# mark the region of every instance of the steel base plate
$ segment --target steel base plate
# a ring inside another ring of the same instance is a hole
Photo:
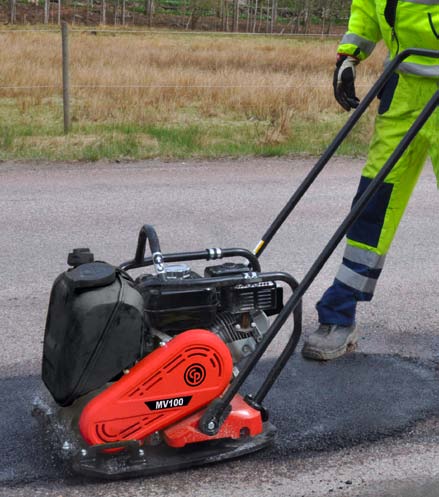
[[[269,423],[265,423],[263,433],[254,437],[246,437],[238,440],[228,439],[223,439],[188,445],[184,448],[176,449],[162,444],[155,446],[142,447],[136,442],[132,442],[121,452],[113,453],[103,452],[101,446],[91,447],[75,455],[73,459],[72,469],[77,473],[88,476],[109,479],[120,479],[133,477],[154,475],[161,473],[172,472],[188,468],[233,459],[260,450],[269,445],[275,437],[276,429]]]
[[[48,444],[67,464],[75,473],[89,477],[113,480],[160,474],[227,460],[255,452],[264,448],[271,444],[275,437],[276,431],[275,427],[268,422],[263,423],[263,432],[255,437],[246,436],[237,440],[229,439],[221,439],[191,444],[181,448],[172,448],[161,442],[157,445],[142,445],[135,441],[131,441],[93,446],[87,446],[77,430],[77,424],[78,414],[81,410],[81,404],[87,402],[86,398],[79,404],[70,408],[59,408],[47,394],[44,398],[40,397],[33,405],[33,414],[45,431]]]

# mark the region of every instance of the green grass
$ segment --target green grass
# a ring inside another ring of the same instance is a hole
[[[156,33],[146,41],[131,36],[114,38],[107,28],[101,38],[77,33],[72,35],[73,79],[74,86],[71,97],[72,129],[66,137],[63,132],[62,98],[59,86],[59,38],[53,34],[32,35],[32,44],[16,33],[11,36],[11,47],[17,47],[16,55],[11,49],[1,54],[8,69],[0,87],[0,160],[76,160],[170,158],[211,158],[231,156],[279,156],[297,154],[320,155],[349,117],[332,102],[329,69],[325,70],[328,50],[335,50],[334,40],[274,38],[227,35],[212,32],[201,35]],[[370,137],[371,120],[368,116],[338,152],[353,155],[365,155]],[[35,45],[37,54],[42,53],[39,43],[46,47],[50,56],[44,57],[30,67],[16,64]],[[136,75],[144,57],[130,59],[127,54],[141,54],[145,48],[153,50],[151,70]],[[115,88],[121,81],[112,74],[124,75],[127,85],[138,81],[158,87],[149,89]],[[298,90],[274,90],[266,85],[268,80],[280,88],[290,84]],[[317,72],[305,61],[310,53],[314,54]],[[34,79],[29,81],[36,88],[27,89],[28,79],[35,67]],[[297,63],[290,64],[291,56],[297,57]],[[211,57],[217,57],[217,64],[211,64]],[[317,90],[306,91],[309,85]],[[180,58],[173,60],[174,51]]]
[[[330,142],[347,119],[347,113],[337,113],[320,116],[319,119],[293,116],[286,130],[282,130],[279,123],[274,120],[266,121],[234,115],[209,118],[198,115],[196,111],[182,113],[179,120],[163,124],[113,123],[73,123],[71,133],[65,137],[63,132],[62,115],[59,102],[55,100],[48,100],[26,105],[25,109],[18,107],[13,99],[0,99],[0,160],[23,160],[28,159],[96,161],[100,159],[119,160],[124,159],[169,158],[213,158],[229,156],[281,156],[299,154],[319,155]],[[355,129],[351,136],[339,150],[340,154],[355,156],[365,154],[368,147],[370,123],[366,122]]]

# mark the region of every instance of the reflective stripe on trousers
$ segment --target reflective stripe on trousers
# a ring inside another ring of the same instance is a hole
[[[319,322],[326,324],[338,324],[344,326],[350,326],[355,320],[356,305],[358,301],[371,301],[375,288],[385,260],[385,256],[381,256],[371,251],[348,245],[347,245],[344,253],[343,260],[333,284],[325,293],[322,298],[316,305],[319,316]]]

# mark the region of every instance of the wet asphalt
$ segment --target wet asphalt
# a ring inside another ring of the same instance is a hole
[[[423,173],[389,256],[374,302],[359,309],[358,323],[362,335],[356,352],[329,364],[304,360],[296,353],[264,403],[279,433],[273,447],[240,460],[151,478],[119,483],[92,482],[71,475],[47,444],[44,435],[31,415],[31,404],[43,389],[39,375],[44,324],[51,283],[64,268],[67,254],[75,246],[90,246],[98,258],[116,264],[133,256],[138,229],[147,222],[156,226],[164,252],[238,246],[253,249],[273,218],[314,162],[307,158],[290,160],[263,159],[201,163],[163,163],[156,161],[128,164],[0,164],[0,237],[2,285],[0,289],[1,354],[0,361],[0,495],[145,495],[305,495],[417,495],[439,495],[435,460],[439,461],[439,430],[436,418],[439,406],[437,271],[439,234],[435,230],[438,199],[434,178],[428,166]],[[361,160],[336,159],[309,193],[260,259],[264,271],[285,270],[301,279],[348,209],[361,169]],[[340,258],[340,248],[304,298],[304,331],[309,334],[315,324],[314,303],[331,280]],[[282,347],[278,342],[272,348],[244,389],[253,392]],[[281,333],[280,342],[284,342],[289,330],[288,325]]]

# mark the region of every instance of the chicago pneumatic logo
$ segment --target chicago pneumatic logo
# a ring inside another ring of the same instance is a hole
[[[184,378],[185,382],[188,386],[194,387],[198,386],[204,382],[206,375],[206,371],[204,366],[200,364],[196,363],[197,364],[193,364],[187,368],[184,374]]]

